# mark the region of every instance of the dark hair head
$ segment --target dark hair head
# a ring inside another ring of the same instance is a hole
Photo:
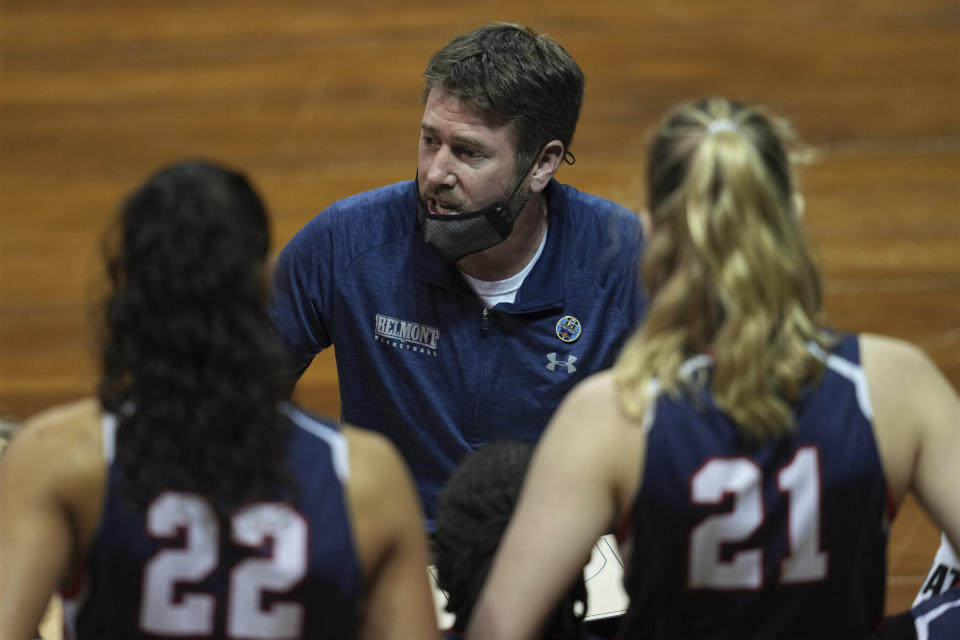
[[[104,409],[118,416],[117,452],[125,470],[127,489],[143,498],[161,487],[195,491],[227,501],[266,496],[267,487],[278,478],[285,438],[276,408],[283,391],[280,351],[266,314],[265,267],[270,238],[266,210],[244,175],[209,163],[193,160],[161,169],[124,200],[113,234],[107,235],[108,272],[112,289],[105,302],[101,341],[103,374],[98,392]]]
[[[456,616],[454,629],[464,631],[489,570],[497,548],[515,507],[534,448],[530,443],[515,441],[495,441],[487,444],[463,460],[453,472],[438,499],[435,536],[436,564],[439,585],[448,595],[447,610]],[[586,589],[582,572],[558,608],[545,624],[543,638],[579,638],[581,623],[586,611]]]
[[[571,145],[584,96],[584,76],[578,64],[559,43],[520,24],[496,22],[458,36],[432,56],[425,70],[424,103],[434,88],[441,88],[480,110],[501,117],[518,138],[518,166],[527,166],[537,155],[542,146],[557,138],[567,150]]]

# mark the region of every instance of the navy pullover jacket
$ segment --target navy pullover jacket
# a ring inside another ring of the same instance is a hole
[[[333,204],[305,225],[281,252],[276,267],[276,287],[270,314],[298,377],[321,349],[335,345],[343,421],[383,433],[395,443],[413,472],[431,531],[436,498],[455,465],[470,451],[493,439],[537,440],[563,396],[583,377],[610,366],[623,343],[642,318],[646,304],[638,276],[641,233],[638,215],[619,205],[553,181],[547,186],[548,228],[545,250],[517,293],[515,303],[486,308],[454,266],[441,260],[423,241],[416,214],[416,182],[410,180],[359,194]]]

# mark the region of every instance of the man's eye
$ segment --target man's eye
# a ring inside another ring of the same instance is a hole
[[[421,136],[422,143],[429,146],[434,146],[437,144],[437,140],[433,136],[425,135],[425,134]]]
[[[483,157],[483,154],[475,149],[467,148],[463,148],[460,153],[465,157],[471,159],[479,159]]]

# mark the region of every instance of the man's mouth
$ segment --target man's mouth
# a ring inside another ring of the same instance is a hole
[[[426,202],[428,210],[431,214],[440,215],[456,214],[461,212],[459,207],[456,203],[439,200],[435,198],[427,198]]]

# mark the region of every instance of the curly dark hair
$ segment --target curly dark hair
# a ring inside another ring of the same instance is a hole
[[[282,460],[288,426],[276,409],[286,390],[282,374],[282,353],[266,313],[266,261],[270,241],[267,214],[260,198],[244,175],[207,162],[189,161],[162,168],[125,199],[116,224],[106,236],[107,269],[112,289],[104,303],[101,332],[102,374],[98,395],[104,409],[118,418],[116,453],[122,467],[121,487],[139,505],[160,489],[188,490],[207,496],[220,514],[235,504],[271,496],[271,488],[288,480]]]
[[[455,615],[454,631],[464,631],[491,566],[497,548],[515,507],[534,448],[531,443],[503,440],[488,443],[462,461],[456,468],[439,496],[436,516],[435,549],[438,585],[448,594],[447,611]],[[573,583],[562,601],[546,621],[541,637],[550,640],[573,640],[582,638],[581,626],[587,609],[587,595],[583,572]]]

